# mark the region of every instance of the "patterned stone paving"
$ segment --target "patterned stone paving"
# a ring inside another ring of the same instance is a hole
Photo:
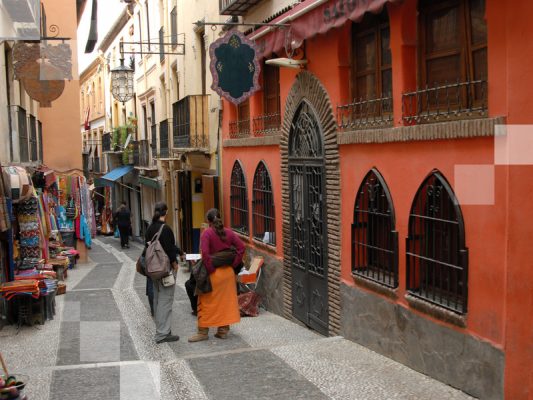
[[[69,271],[67,295],[57,297],[57,314],[55,319],[37,327],[23,327],[19,332],[13,327],[4,328],[0,333],[0,347],[12,370],[29,376],[28,393],[30,400],[128,399],[181,399],[185,400],[266,399],[470,399],[467,395],[340,337],[327,338],[278,316],[262,310],[260,317],[244,319],[231,329],[231,337],[224,341],[211,336],[209,341],[191,344],[185,339],[195,331],[195,318],[190,313],[190,305],[183,286],[189,273],[179,272],[174,305],[172,332],[182,337],[178,343],[156,345],[153,340],[154,328],[145,294],[145,279],[136,274],[134,262],[143,247],[134,243],[130,249],[121,250],[118,239],[98,237],[90,253],[91,262]]]

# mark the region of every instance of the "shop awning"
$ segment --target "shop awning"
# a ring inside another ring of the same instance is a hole
[[[143,176],[139,176],[139,182],[142,186],[143,185],[156,189],[160,189],[161,187],[161,181],[158,179],[154,179]]]
[[[126,166],[122,166],[114,169],[100,178],[95,179],[95,187],[108,186],[112,186],[116,181],[132,171],[134,167],[130,165]]]
[[[272,21],[272,23],[284,23],[290,25],[290,29],[274,29],[267,27],[260,29],[247,37],[252,40],[256,40],[263,57],[267,57],[284,49],[285,43],[291,43],[293,49],[299,48],[305,40],[313,37],[318,34],[323,34],[334,28],[340,27],[348,20],[359,22],[367,12],[377,14],[381,12],[386,3],[399,3],[403,0],[330,0],[325,2],[321,0],[315,0],[315,2],[304,1],[291,10]],[[264,31],[272,31],[265,35]]]

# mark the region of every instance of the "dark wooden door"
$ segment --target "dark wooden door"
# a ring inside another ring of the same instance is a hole
[[[291,255],[293,315],[310,327],[323,334],[327,334],[329,329],[328,322],[328,302],[327,237],[325,203],[325,173],[321,130],[314,111],[310,105],[304,101],[298,108],[293,121],[289,138],[289,168]]]
[[[180,244],[183,251],[187,253],[192,253],[193,247],[192,209],[191,171],[178,171],[178,188],[179,192],[178,195],[180,208],[179,211],[179,227],[181,243]]]

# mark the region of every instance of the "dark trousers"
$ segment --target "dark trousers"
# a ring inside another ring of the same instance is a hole
[[[192,310],[193,312],[197,312],[197,296],[195,296],[195,294],[196,282],[191,272],[190,279],[186,281],[185,284],[186,291],[190,301]]]
[[[129,239],[130,227],[123,227],[119,226],[118,228],[119,230],[121,242],[121,247],[126,247],[124,246],[129,245]]]
[[[154,316],[154,289],[152,280],[148,277],[146,277],[146,294],[148,297],[151,313],[152,316]]]

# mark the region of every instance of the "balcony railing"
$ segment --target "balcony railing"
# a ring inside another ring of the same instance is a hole
[[[271,114],[263,115],[253,118],[252,124],[253,126],[253,132],[254,136],[262,136],[275,134],[279,132],[281,123],[281,116],[278,112],[278,114]]]
[[[191,95],[184,98],[173,104],[173,148],[184,148],[209,149],[209,130],[208,107],[208,97],[205,95]]]
[[[358,130],[375,128],[388,127],[393,125],[393,108],[391,95],[381,98],[355,101],[348,104],[337,106],[337,119],[339,129],[348,131],[351,130]]]
[[[159,157],[164,158],[168,158],[169,156],[169,133],[168,120],[165,120],[160,122],[159,143]]]
[[[134,165],[138,167],[151,167],[150,156],[150,144],[149,140],[144,140],[138,141],[138,145],[134,148]]]
[[[230,121],[229,126],[230,139],[231,138],[242,138],[249,137],[250,135],[250,122],[249,118],[244,120],[238,120]]]
[[[255,5],[259,3],[262,0],[219,0],[219,9],[221,15],[245,15],[247,11]]]
[[[104,133],[102,136],[102,150],[103,152],[107,152],[111,151],[112,135],[111,133]]]
[[[406,124],[415,124],[437,122],[456,119],[481,118],[487,116],[487,81],[483,80],[474,80],[476,81],[459,82],[450,84],[446,83],[440,86],[428,87],[412,92],[404,93],[402,101],[402,114],[403,119]]]

